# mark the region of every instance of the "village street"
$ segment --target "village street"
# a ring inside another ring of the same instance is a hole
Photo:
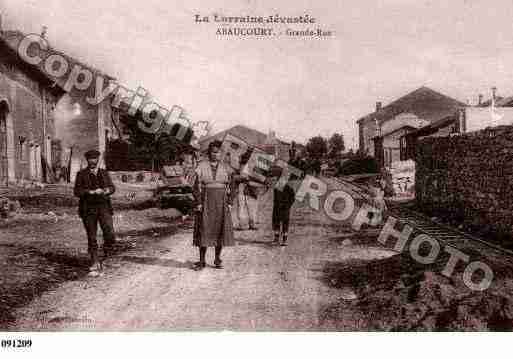
[[[376,241],[380,228],[369,228],[356,232],[347,225],[329,222],[323,214],[297,203],[293,208],[290,242],[288,247],[273,246],[270,228],[271,192],[262,197],[261,222],[259,231],[236,231],[237,245],[226,249],[223,256],[225,268],[220,270],[210,266],[199,272],[192,270],[192,263],[197,260],[196,248],[192,247],[191,220],[183,224],[174,210],[162,212],[156,208],[134,211],[118,211],[115,216],[120,243],[129,244],[114,257],[105,262],[104,276],[90,278],[80,263],[67,265],[59,272],[79,271],[49,288],[13,313],[13,321],[8,325],[9,330],[299,330],[442,330],[454,328],[462,330],[483,330],[504,328],[511,324],[511,281],[499,273],[500,281],[486,292],[471,292],[456,278],[447,279],[438,273],[442,264],[429,267],[416,266],[411,259],[382,246]],[[75,225],[72,232],[75,240],[86,242],[81,227]],[[72,257],[46,254],[45,258],[58,261],[73,261]],[[34,251],[25,251],[11,263],[23,261]],[[59,233],[65,238],[69,229],[60,226]],[[212,263],[214,253],[208,253],[207,262]],[[330,187],[335,188],[335,182],[329,180]],[[141,228],[129,232],[126,228]]]
[[[323,268],[327,262],[343,261],[356,254],[354,250],[344,251],[341,245],[329,241],[335,234],[336,227],[323,227],[321,215],[306,207],[297,207],[294,211],[290,245],[286,247],[273,246],[270,228],[271,191],[262,200],[262,222],[259,231],[237,231],[237,246],[226,249],[224,255],[225,269],[220,270],[210,267],[200,272],[191,270],[192,261],[197,260],[197,249],[191,246],[192,235],[190,227],[139,248],[124,252],[105,262],[105,276],[94,278],[88,277],[64,283],[59,287],[46,293],[18,311],[18,320],[14,326],[16,330],[30,329],[61,330],[69,329],[130,330],[232,329],[237,330],[312,330],[333,329],[340,326],[323,317],[323,312],[332,301],[355,300],[355,295],[351,288],[336,289],[325,283]],[[371,257],[385,256],[389,251],[368,247],[362,250],[362,258],[369,249]],[[342,325],[347,329],[358,327],[358,323],[349,321]],[[212,262],[213,253],[209,253],[208,261]]]

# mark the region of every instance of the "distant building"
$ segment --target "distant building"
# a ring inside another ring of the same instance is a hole
[[[492,90],[492,94],[491,98],[485,101],[483,101],[483,95],[480,94],[478,97],[479,98],[478,102],[475,107],[488,107],[492,106],[492,104],[496,107],[513,107],[513,96],[504,97],[502,96],[497,95],[497,88],[493,86]]]
[[[202,152],[206,151],[210,142],[217,140],[223,141],[226,135],[230,134],[244,141],[250,146],[255,147],[286,161],[289,159],[289,154],[290,144],[277,138],[275,133],[271,131],[267,135],[261,132],[242,125],[238,125],[229,129],[205,138],[203,138],[198,141]]]
[[[376,111],[361,118],[357,121],[359,128],[359,150],[376,158],[381,167],[387,167],[401,158],[401,139],[407,134],[453,115],[466,106],[465,104],[447,96],[439,93],[427,87],[422,87],[382,107],[381,102],[376,102]]]
[[[402,136],[400,140],[401,144],[401,160],[414,159],[417,142],[421,139],[427,137],[440,137],[478,131],[488,128],[492,128],[500,126],[509,126],[513,125],[513,96],[509,97],[503,97],[495,96],[495,90],[493,96],[490,100],[482,101],[482,97],[480,94],[478,103],[473,106],[466,106],[453,114],[419,129],[410,132]]]

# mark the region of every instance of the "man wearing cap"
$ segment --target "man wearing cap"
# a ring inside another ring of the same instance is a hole
[[[104,255],[107,256],[112,253],[113,247],[115,241],[112,216],[113,212],[110,196],[116,191],[108,172],[103,169],[98,167],[100,152],[95,150],[91,150],[85,153],[85,157],[87,161],[87,168],[78,172],[75,183],[74,192],[75,196],[80,197],[79,206],[79,215],[82,219],[87,234],[88,242],[88,250],[91,260],[91,264],[90,271],[91,275],[98,275],[101,267],[98,257],[98,246],[96,236],[99,223],[103,233],[104,245],[103,244]]]

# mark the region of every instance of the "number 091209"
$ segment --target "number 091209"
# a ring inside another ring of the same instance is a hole
[[[0,340],[0,346],[3,348],[27,348],[31,347],[32,343],[32,339],[4,339]]]

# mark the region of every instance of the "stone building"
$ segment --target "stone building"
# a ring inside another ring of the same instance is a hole
[[[59,86],[53,86],[53,81],[37,68],[20,61],[15,50],[9,46],[5,36],[1,33],[0,38],[0,186],[21,179],[40,181],[48,179],[50,175],[49,170],[53,161],[52,142],[55,138],[55,129],[53,120],[53,111],[58,101],[64,94],[64,90]]]
[[[227,130],[223,131],[208,137],[198,140],[201,151],[206,151],[209,143],[216,139],[222,141],[228,133],[244,141],[249,145],[265,152],[271,154],[284,161],[288,161],[289,157],[290,144],[279,139],[273,131],[271,131],[267,134],[254,129],[252,129],[242,125],[237,125]]]
[[[401,139],[408,133],[427,126],[432,123],[442,120],[448,116],[452,116],[467,105],[447,96],[439,93],[427,87],[422,87],[382,107],[381,102],[376,102],[376,111],[361,118],[357,121],[359,128],[359,150],[376,158],[381,167],[389,167],[392,163],[400,160]]]
[[[478,131],[499,126],[509,126],[513,125],[513,96],[503,97],[496,95],[496,88],[492,88],[492,98],[483,102],[483,96],[479,95],[478,103],[472,106],[468,105],[451,115],[437,121],[433,122],[426,126],[412,131],[405,134],[400,138],[401,156],[401,160],[414,159],[417,143],[424,138],[429,137],[442,137]]]
[[[96,80],[100,78],[107,82],[115,79],[49,46],[40,46],[36,43],[29,48],[30,56],[38,56],[42,60],[37,64],[27,63],[19,54],[20,45],[27,36],[19,31],[3,31],[0,27],[0,184],[23,180],[51,182],[58,180],[60,169],[64,168],[69,180],[73,180],[76,173],[83,164],[83,154],[90,149],[98,149],[104,156],[107,141],[116,134],[114,123],[119,113],[112,105],[115,96],[111,95],[98,104],[92,104],[87,99],[95,96]],[[70,88],[66,85],[74,68],[92,74],[92,86],[85,89]],[[57,61],[49,64],[49,59],[57,59],[66,64],[65,71],[56,76],[55,66],[48,72],[49,66],[55,65]]]

